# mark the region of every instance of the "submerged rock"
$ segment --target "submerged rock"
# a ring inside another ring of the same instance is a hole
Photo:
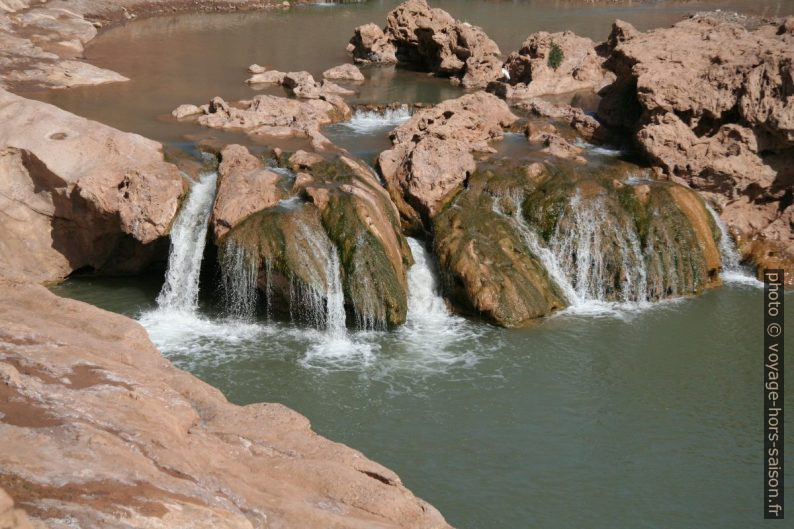
[[[500,50],[494,41],[489,38],[481,28],[457,20],[444,10],[430,7],[425,0],[408,0],[398,6],[387,15],[386,25],[383,31],[374,24],[358,27],[349,48],[356,60],[379,63],[400,62],[442,77],[450,77],[467,88],[484,88],[488,83],[501,77],[502,60]]]
[[[34,521],[44,524],[114,529],[137,527],[210,527],[221,529],[268,527],[315,529],[334,527],[373,527],[415,529],[448,529],[439,512],[409,492],[394,472],[368,459],[357,451],[315,434],[306,418],[280,404],[260,403],[239,406],[229,403],[218,390],[174,366],[160,355],[139,323],[77,301],[59,298],[40,286],[16,284],[0,279],[0,322],[4,343],[0,361],[0,485]],[[29,529],[18,509],[10,511],[8,497],[0,490],[0,523],[4,528]],[[4,523],[16,519],[17,526]]]
[[[5,276],[28,281],[56,281],[81,268],[112,272],[139,272],[155,257],[156,243],[166,236],[184,191],[184,183],[178,167],[165,161],[160,143],[79,117],[45,103],[22,98],[0,89],[0,198],[3,235],[0,239],[0,269]]]
[[[404,323],[407,310],[406,268],[412,263],[409,247],[400,230],[398,213],[373,171],[362,162],[343,156],[330,160],[320,160],[306,152],[296,159],[297,153],[289,161],[302,171],[297,175],[292,191],[295,195],[276,206],[261,210],[233,228],[221,243],[222,252],[230,244],[244,248],[248,259],[255,263],[258,287],[264,293],[268,307],[290,313],[293,319],[304,320],[316,326],[327,326],[327,305],[336,275],[340,277],[344,303],[361,327],[375,328]]]
[[[780,21],[726,20],[717,14],[705,13],[666,28],[640,33],[624,22],[616,23],[608,42],[613,51],[605,65],[617,75],[617,81],[605,88],[598,114],[600,120],[612,126],[621,127],[633,134],[641,151],[668,178],[687,184],[701,192],[720,207],[722,217],[731,230],[745,240],[762,239],[779,255],[794,256],[794,227],[791,223],[794,180],[794,99],[790,95],[794,61],[794,38]],[[785,264],[790,276],[794,270],[794,259]]]
[[[517,120],[504,102],[495,96],[484,92],[478,92],[443,102],[435,106],[417,110],[408,121],[394,129],[390,135],[393,145],[392,149],[382,152],[378,159],[378,166],[391,196],[398,208],[406,228],[415,231],[442,209],[462,187],[468,176],[475,168],[474,152],[493,152],[489,142],[503,138],[503,128]]]

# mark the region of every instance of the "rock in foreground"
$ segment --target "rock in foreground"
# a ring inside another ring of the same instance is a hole
[[[445,529],[449,527],[434,508],[411,494],[393,472],[369,460],[356,451],[312,433],[308,419],[278,404],[232,405],[217,390],[169,364],[152,345],[142,327],[131,320],[75,301],[58,298],[42,287],[0,281],[0,447],[0,485],[30,517],[44,521],[69,520],[82,527],[122,528],[141,527],[285,528],[363,528]],[[0,496],[0,516],[5,516],[3,500]]]
[[[0,200],[3,235],[0,239],[0,270],[8,277],[31,281],[52,281],[62,279],[73,271],[86,267],[96,270],[123,272],[137,272],[144,266],[154,243],[167,234],[183,193],[183,180],[177,166],[166,162],[159,143],[79,117],[48,104],[19,97],[0,89]]]

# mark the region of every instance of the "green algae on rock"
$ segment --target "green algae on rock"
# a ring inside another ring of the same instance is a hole
[[[407,291],[406,270],[412,263],[410,250],[399,228],[399,217],[395,207],[371,170],[363,163],[346,156],[339,157],[315,163],[296,175],[291,197],[274,206],[255,213],[233,228],[220,242],[222,260],[225,249],[233,244],[245,249],[245,260],[258,268],[257,285],[265,294],[267,307],[289,312],[296,319],[322,325],[327,324],[322,314],[337,274],[340,278],[345,308],[354,315],[358,325],[365,328],[379,328],[401,324],[405,321],[407,310]],[[308,309],[298,314],[298,305],[305,305]]]

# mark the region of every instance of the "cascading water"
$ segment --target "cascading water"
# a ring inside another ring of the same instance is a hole
[[[531,252],[539,259],[552,279],[563,292],[567,300],[571,305],[575,305],[582,301],[578,293],[562,268],[557,258],[551,250],[542,245],[536,232],[527,225],[522,209],[523,195],[519,190],[512,190],[505,194],[496,195],[493,200],[493,210],[498,214],[510,217],[522,239]],[[508,202],[510,208],[509,212],[503,211],[502,202]]]
[[[290,277],[290,312],[293,319],[304,319],[317,328],[324,328],[329,336],[340,337],[346,335],[346,321],[340,264],[337,250],[334,244],[322,231],[309,229],[305,224],[300,223],[296,234],[306,250],[298,256],[302,262],[301,268],[311,273],[310,284],[303,284],[294,277]]]
[[[199,279],[202,259],[206,241],[207,228],[216,190],[217,173],[212,172],[202,176],[191,188],[188,196],[176,219],[171,231],[171,244],[169,253],[168,266],[164,284],[157,298],[158,307],[193,312],[198,307]]]
[[[751,272],[741,264],[741,258],[729,232],[719,215],[707,202],[706,208],[714,220],[720,232],[720,236],[719,246],[722,263],[722,269],[721,276],[723,280],[728,283],[739,283],[763,286],[763,283],[753,276]]]
[[[259,264],[258,260],[246,250],[244,246],[229,238],[224,245],[219,257],[221,273],[221,287],[223,300],[226,313],[232,317],[244,319],[252,319],[255,315],[258,298],[257,279]]]
[[[548,245],[544,245],[536,231],[527,224],[522,211],[523,193],[517,189],[507,193],[494,195],[493,208],[496,213],[510,218],[528,249],[541,261],[550,277],[562,291],[573,310],[603,310],[605,302],[642,303],[649,301],[647,286],[648,274],[639,238],[633,225],[610,216],[607,208],[600,196],[585,201],[578,193],[572,197],[561,214]],[[618,263],[609,262],[607,255],[618,255]],[[507,203],[508,211],[502,206]],[[615,270],[617,264],[621,270]]]

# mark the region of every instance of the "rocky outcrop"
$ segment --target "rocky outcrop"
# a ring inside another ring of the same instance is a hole
[[[76,301],[58,298],[42,287],[0,280],[0,453],[0,486],[35,520],[50,524],[117,529],[133,527],[294,528],[363,528],[448,529],[448,525],[434,508],[411,494],[394,472],[365,458],[361,453],[313,433],[306,418],[278,404],[233,405],[217,390],[167,362],[151,344],[144,329],[134,321]],[[0,521],[9,518],[9,499],[0,491]],[[20,529],[29,527],[17,509],[10,514]]]
[[[362,162],[345,155],[328,159],[300,151],[288,159],[296,173],[292,187],[291,196],[277,206],[264,209],[249,217],[231,230],[221,242],[222,252],[227,248],[242,248],[258,270],[257,283],[270,310],[281,311],[320,327],[325,326],[326,299],[332,294],[338,266],[345,304],[351,323],[367,328],[381,328],[404,323],[407,311],[407,292],[406,271],[412,262],[410,250],[400,230],[399,214],[372,170]]]
[[[276,205],[283,194],[277,183],[283,178],[278,174],[265,168],[261,159],[254,156],[242,145],[229,145],[222,150],[220,155],[221,159],[218,170],[218,187],[210,221],[210,225],[216,240],[221,238],[231,229],[248,216],[258,211]]]
[[[342,64],[327,70],[323,72],[323,78],[333,80],[360,81],[364,81],[365,77],[355,65],[349,64]]]
[[[323,93],[314,98],[296,99],[267,95],[257,95],[252,99],[229,103],[218,97],[213,98],[210,103],[199,107],[201,112],[196,119],[201,125],[226,130],[240,131],[255,136],[279,138],[300,137],[310,138],[316,149],[330,148],[330,143],[320,132],[320,126],[347,119],[352,115],[350,108],[339,96]],[[312,88],[304,86],[299,91],[304,94]]]
[[[441,211],[462,187],[467,178],[475,169],[474,153],[493,152],[489,142],[503,138],[503,128],[517,120],[504,102],[495,96],[484,92],[478,92],[443,102],[433,107],[417,110],[410,119],[392,131],[390,135],[393,145],[392,149],[382,152],[378,159],[378,166],[391,196],[400,212],[405,228],[415,231]]]
[[[794,98],[790,94],[794,72],[794,37],[781,20],[773,23],[751,19],[725,20],[722,15],[706,13],[681,22],[672,27],[640,33],[621,21],[616,24],[608,42],[613,51],[605,65],[617,74],[617,80],[604,90],[598,119],[614,127],[621,127],[633,134],[639,149],[663,175],[700,191],[717,205],[730,229],[742,240],[762,240],[777,256],[794,255],[794,226],[791,222],[794,181]],[[790,278],[794,261],[789,261]]]
[[[532,98],[511,102],[513,108],[535,116],[563,122],[567,124],[586,140],[598,143],[606,142],[613,138],[609,130],[605,127],[594,117],[588,114],[580,108],[564,104],[556,104],[540,98]]]
[[[564,93],[587,89],[596,91],[613,80],[615,76],[603,68],[604,58],[599,55],[592,40],[578,36],[569,31],[555,33],[539,32],[530,35],[519,50],[510,54],[505,62],[505,67],[509,73],[509,81],[511,88],[508,92],[508,96],[517,99]],[[551,50],[556,50],[558,63]]]
[[[357,27],[351,40],[347,47],[347,51],[352,55],[355,62],[362,63],[389,64],[397,62],[395,46],[389,39],[380,27],[373,23],[370,23]]]
[[[430,7],[425,0],[408,0],[391,11],[387,16],[386,25],[383,31],[373,24],[359,27],[348,48],[355,59],[361,62],[389,63],[397,61],[442,77],[449,77],[466,88],[484,88],[488,83],[501,77],[502,60],[500,51],[496,43],[488,37],[481,28],[457,20],[444,10]]]
[[[56,281],[81,268],[118,272],[139,272],[151,257],[155,243],[167,234],[183,193],[183,179],[177,166],[166,162],[159,143],[76,116],[48,104],[22,98],[0,89],[0,195],[3,235],[0,239],[0,268],[7,277],[32,281]]]

